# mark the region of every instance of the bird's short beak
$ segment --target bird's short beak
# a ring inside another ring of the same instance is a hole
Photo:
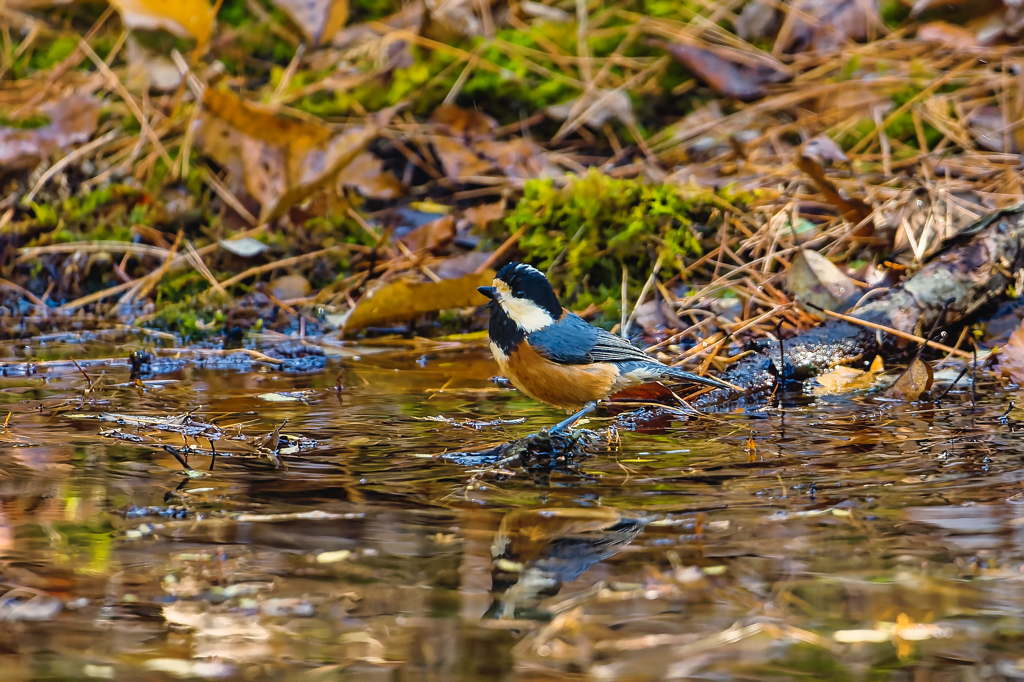
[[[482,286],[478,287],[478,291],[484,296],[492,300],[496,300],[497,294],[497,289],[492,286]]]

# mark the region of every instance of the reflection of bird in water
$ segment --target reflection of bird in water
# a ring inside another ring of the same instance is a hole
[[[522,509],[511,512],[503,518],[492,545],[492,587],[494,602],[484,617],[497,619],[522,618],[546,618],[550,616],[537,608],[541,599],[557,594],[564,583],[570,583],[596,564],[616,554],[639,534],[644,524],[639,520],[625,518],[615,509],[604,507],[590,508],[564,508]]]

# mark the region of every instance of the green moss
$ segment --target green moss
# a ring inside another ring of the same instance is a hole
[[[27,62],[27,71],[31,72],[49,69],[59,63],[72,54],[78,45],[78,36],[64,36],[55,39],[44,47],[38,48],[33,51]]]
[[[879,13],[883,22],[890,28],[894,28],[908,18],[913,7],[899,0],[882,0],[879,6]]]
[[[540,38],[553,42],[570,54],[575,52],[575,27],[541,23],[529,33],[515,30],[501,30],[495,38],[513,47],[486,47],[482,53],[483,60],[496,65],[498,69],[475,68],[463,85],[458,101],[459,105],[481,110],[497,117],[503,124],[519,120],[521,110],[531,114],[539,109],[577,96],[580,92],[562,73],[562,67],[551,61],[530,56],[531,63],[548,70],[549,74],[537,73],[515,48],[544,52]],[[295,104],[298,109],[323,117],[344,116],[355,110],[354,103],[369,111],[376,111],[403,101],[410,101],[410,111],[417,116],[428,116],[452,89],[463,70],[463,65],[453,65],[457,58],[452,53],[413,46],[409,50],[414,61],[410,66],[393,70],[388,76],[378,78],[347,91],[322,91],[306,97]],[[467,40],[455,46],[470,52],[480,46],[483,40]],[[294,88],[302,87],[304,79],[316,83],[317,75],[311,75],[292,84]],[[612,47],[619,42],[617,38],[607,43]],[[372,69],[374,64],[366,64],[363,68]]]
[[[653,185],[637,179],[614,179],[592,168],[586,175],[572,178],[565,187],[556,187],[551,180],[534,180],[527,182],[523,197],[506,220],[506,229],[512,233],[525,226],[526,231],[519,244],[529,261],[545,272],[550,269],[552,282],[566,297],[575,297],[575,307],[584,307],[592,303],[600,305],[608,318],[615,318],[621,289],[622,267],[626,266],[631,274],[630,284],[631,295],[635,296],[650,272],[659,252],[666,253],[661,272],[669,276],[678,269],[677,258],[698,255],[701,249],[692,227],[694,214],[706,214],[714,199],[711,192],[701,189],[680,188],[673,185]]]
[[[862,62],[862,55],[856,54],[849,58],[844,65],[837,78],[838,81],[848,81],[852,79],[857,75],[861,68]]]
[[[208,332],[206,328],[206,322],[201,315],[186,302],[179,304],[164,305],[157,316],[146,323],[145,327],[179,333],[184,342],[195,341],[204,338]]]
[[[47,204],[38,204],[33,202],[32,205],[36,220],[41,227],[56,227],[59,221],[57,214],[53,207]]]
[[[247,21],[251,19],[251,14],[247,8],[245,0],[224,0],[218,13],[217,17],[218,21],[222,21],[236,27],[240,26]]]
[[[376,20],[398,12],[401,4],[395,0],[355,0],[350,4],[351,16],[348,23],[351,25],[368,21]]]
[[[27,117],[16,119],[11,119],[4,115],[0,115],[0,125],[18,129],[35,129],[43,127],[51,123],[50,118],[40,113],[35,113]]]

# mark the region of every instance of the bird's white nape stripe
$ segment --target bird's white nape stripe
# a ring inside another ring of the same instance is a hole
[[[521,263],[515,266],[515,270],[519,272],[530,272],[538,274],[543,274],[538,270],[529,264]]]
[[[507,283],[499,279],[494,279],[494,285],[497,290],[499,304],[511,320],[524,332],[528,334],[541,330],[554,323],[554,319],[548,311],[530,299],[523,299],[513,296]]]

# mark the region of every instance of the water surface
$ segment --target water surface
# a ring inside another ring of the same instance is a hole
[[[955,390],[941,405],[904,405],[862,396],[816,399],[793,394],[770,410],[640,422],[603,412],[585,427],[618,437],[595,445],[589,457],[525,469],[512,462],[500,472],[443,457],[524,436],[563,417],[491,379],[498,371],[484,350],[423,343],[348,349],[319,372],[286,374],[256,364],[247,371],[185,367],[133,384],[126,358],[144,339],[112,346],[56,340],[0,347],[6,375],[0,378],[0,423],[9,411],[0,459],[0,679],[449,680],[660,680],[664,679],[1003,680],[1024,678],[1024,473],[1014,411],[1000,421],[1013,395],[984,389],[975,408]],[[208,439],[98,419],[102,414],[165,418],[186,415],[223,429],[214,459]],[[254,447],[280,425],[286,447],[275,459]],[[199,445],[188,464],[204,476],[188,475],[163,445],[177,447]],[[94,386],[75,368],[50,359],[110,359],[82,365]],[[301,391],[301,400],[285,402],[267,395]]]

